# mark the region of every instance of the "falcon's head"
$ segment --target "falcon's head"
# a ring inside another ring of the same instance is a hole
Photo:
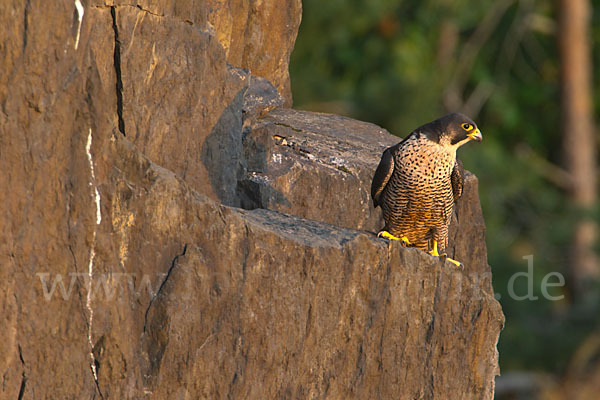
[[[464,115],[459,113],[451,113],[440,118],[421,127],[417,131],[424,133],[429,139],[443,146],[448,146],[456,149],[471,140],[474,140],[478,142],[482,142],[482,135],[478,127],[471,119]]]

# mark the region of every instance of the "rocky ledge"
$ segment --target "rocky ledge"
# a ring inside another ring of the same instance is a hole
[[[422,252],[378,239],[373,233],[382,223],[368,196],[371,175],[383,148],[399,140],[377,126],[342,117],[291,110],[287,64],[300,20],[300,0],[251,2],[109,1],[60,1],[51,9],[41,0],[8,0],[0,6],[3,72],[0,76],[0,169],[3,239],[0,243],[0,316],[0,398],[208,398],[424,398],[492,399],[498,364],[496,344],[504,319],[492,289],[475,176],[469,175],[452,225],[450,254],[465,263],[464,271]]]

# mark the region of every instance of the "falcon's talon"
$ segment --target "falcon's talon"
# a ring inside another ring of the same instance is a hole
[[[454,264],[458,267],[460,267],[463,271],[464,269],[464,265],[459,261],[453,259],[449,257],[448,258],[446,253],[444,253],[439,256],[439,257]]]
[[[449,261],[454,264],[462,270],[464,270],[464,266],[461,262],[448,257],[445,257],[446,260]]]
[[[446,256],[446,253],[440,254],[439,255],[437,241],[433,240],[433,248],[428,253],[433,256],[438,257],[447,261],[449,261],[464,270],[464,265],[460,262]]]
[[[382,237],[391,240],[396,240],[401,241],[403,246],[409,246],[410,242],[406,236],[401,237],[399,238],[395,236],[384,230],[385,231],[380,231],[377,235],[377,237]]]

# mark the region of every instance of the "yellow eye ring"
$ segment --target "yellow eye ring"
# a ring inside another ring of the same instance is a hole
[[[465,131],[469,131],[473,129],[473,125],[472,125],[468,123],[464,123],[461,126]]]

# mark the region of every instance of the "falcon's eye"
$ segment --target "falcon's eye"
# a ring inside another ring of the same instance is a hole
[[[461,126],[465,131],[469,131],[473,129],[473,125],[472,125],[468,123],[464,123]]]

